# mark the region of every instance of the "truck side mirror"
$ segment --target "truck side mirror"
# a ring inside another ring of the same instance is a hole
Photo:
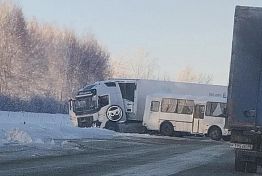
[[[69,110],[72,111],[73,110],[74,102],[76,100],[71,99],[68,101],[69,105]]]
[[[73,99],[70,99],[68,100],[69,110],[72,110],[72,102],[71,104],[72,100]]]

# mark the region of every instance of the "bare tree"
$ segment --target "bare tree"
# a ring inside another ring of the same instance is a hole
[[[202,73],[199,73],[193,70],[193,68],[189,66],[186,67],[178,72],[176,79],[176,81],[186,82],[195,83],[201,83],[208,84],[212,83],[213,77],[214,76]]]
[[[23,14],[22,9],[18,6],[9,1],[1,1],[0,4],[0,88],[0,94],[20,97],[29,99],[34,96],[42,96],[52,98],[56,100],[63,101],[69,97],[85,84],[110,77],[109,52],[100,45],[93,35],[89,34],[78,37],[74,31],[58,27],[54,25],[38,23],[36,19],[25,21]]]
[[[151,57],[150,54],[143,49],[139,49],[131,56],[120,57],[117,59],[115,58],[111,60],[111,66],[113,70],[112,73],[113,77],[122,78],[129,78],[148,79],[155,79],[159,78],[159,73],[157,69],[158,63],[157,65],[156,59]]]
[[[68,53],[69,59],[69,61],[67,75],[71,87],[71,91],[74,92],[75,88],[79,89],[79,87],[82,87],[88,83],[90,83],[98,80],[102,80],[107,78],[110,77],[110,73],[109,58],[110,57],[109,53],[98,44],[94,37],[90,36],[86,36],[83,40],[77,41],[79,40],[73,40],[73,42],[69,43],[70,47],[70,52]],[[74,80],[71,79],[73,78]]]
[[[26,47],[27,41],[27,36],[26,23],[23,16],[21,8],[7,1],[3,1],[5,2],[0,3],[0,51],[0,82],[1,92],[10,95],[14,95],[21,94],[22,97],[25,89],[25,83],[27,79],[25,75],[22,71],[23,70],[24,62],[28,56],[26,52],[27,46]],[[20,89],[15,88],[14,86],[19,86]]]

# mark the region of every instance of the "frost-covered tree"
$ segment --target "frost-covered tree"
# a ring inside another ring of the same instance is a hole
[[[35,18],[27,22],[23,15],[22,9],[18,6],[9,1],[1,1],[0,4],[0,95],[19,98],[24,100],[19,102],[31,101],[34,102],[46,102],[50,100],[64,102],[76,92],[80,88],[89,83],[99,80],[107,79],[110,75],[109,54],[98,42],[93,35],[89,34],[82,36],[76,35],[74,31],[62,28],[49,24],[39,24]],[[30,109],[30,103],[27,102],[26,109]],[[37,111],[45,112],[36,107]],[[44,108],[48,106],[40,106]],[[13,101],[11,98],[9,102]]]
[[[24,63],[28,56],[27,49],[27,35],[26,24],[21,8],[18,7],[8,2],[3,2],[0,6],[0,91],[10,95],[15,95],[20,94],[25,91],[26,85],[23,83],[27,81],[27,78],[23,71]]]
[[[206,74],[202,73],[197,73],[199,72],[194,71],[192,67],[187,66],[187,67],[184,68],[179,71],[176,78],[176,81],[186,82],[195,83],[199,83],[210,84],[212,82],[213,78],[213,76],[211,75]]]
[[[118,58],[115,58],[111,60],[112,70],[112,76],[118,78],[124,78],[153,79],[161,79],[159,75],[161,75],[160,74],[157,68],[158,66],[156,59],[151,57],[149,53],[144,50],[144,49],[140,48],[135,51],[132,55],[128,54],[124,54],[126,55]]]
[[[74,38],[69,39],[68,48],[69,48],[67,57],[69,58],[68,63],[67,77],[69,82],[71,92],[75,92],[76,88],[82,87],[87,84],[98,80],[102,80],[110,76],[109,57],[109,53],[102,48],[94,38],[93,36],[85,36],[83,40],[77,40],[72,36],[70,36]]]

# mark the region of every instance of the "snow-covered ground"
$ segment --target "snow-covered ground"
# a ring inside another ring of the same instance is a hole
[[[102,139],[122,138],[159,138],[163,139],[164,138],[176,140],[190,140],[186,138],[181,138],[158,136],[146,134],[124,133],[117,133],[113,131],[108,130],[99,128],[84,128],[74,127],[73,123],[71,122],[68,114],[54,114],[40,113],[18,112],[14,112],[0,111],[0,146],[8,144],[22,144],[26,145],[31,144],[37,144],[54,145],[58,143],[54,141],[59,141],[60,146],[66,146],[70,140],[83,139],[101,140]]]
[[[57,139],[67,140],[76,139],[88,138],[97,139],[108,139],[112,138],[115,134],[115,132],[103,129],[95,128],[82,128],[74,127],[69,119],[69,115],[65,114],[50,114],[40,113],[18,112],[14,112],[0,111],[0,145],[9,143],[32,144],[48,144],[52,145],[55,144],[54,140]]]

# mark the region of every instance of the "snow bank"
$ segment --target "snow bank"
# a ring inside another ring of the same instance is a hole
[[[8,141],[16,141],[22,143],[30,143],[32,142],[32,138],[31,137],[28,133],[21,130],[17,128],[13,129],[7,132],[6,135]]]
[[[114,136],[115,132],[103,129],[95,128],[83,128],[73,127],[68,114],[51,114],[39,113],[17,112],[12,112],[0,111],[0,145],[6,143],[13,142],[25,144],[35,143],[40,144],[54,144],[54,139],[60,139],[65,140],[86,138],[99,139],[108,139]]]

